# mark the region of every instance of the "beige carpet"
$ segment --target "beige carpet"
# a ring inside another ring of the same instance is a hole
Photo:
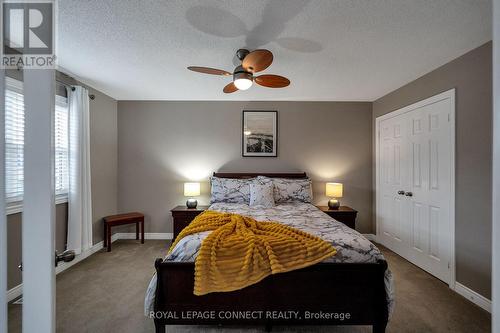
[[[120,332],[127,333],[154,332],[153,322],[143,316],[143,303],[145,289],[154,271],[153,264],[155,258],[163,256],[168,246],[165,241],[147,241],[144,245],[133,240],[115,242],[111,253],[99,252],[57,276],[57,333],[77,333],[81,332],[104,333]],[[449,289],[446,285],[388,250],[381,247],[395,278],[396,290],[396,304],[394,313],[386,331],[391,333],[412,332],[491,332],[491,319],[489,314]],[[169,326],[166,332],[213,332],[244,333],[264,332],[264,327],[227,327]],[[273,332],[328,332],[357,333],[372,332],[370,327],[273,327]],[[21,305],[9,305],[9,333],[21,332]]]

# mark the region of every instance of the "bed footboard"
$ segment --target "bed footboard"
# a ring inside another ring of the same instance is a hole
[[[237,291],[216,293],[199,296],[193,295],[194,277],[194,263],[169,262],[158,258],[155,263],[157,275],[157,285],[154,308],[155,312],[153,316],[157,332],[165,332],[165,325],[205,325],[209,324],[224,325],[265,325],[269,327],[273,325],[373,325],[373,332],[384,332],[388,319],[388,313],[384,280],[384,274],[387,267],[386,261],[382,260],[376,263],[359,264],[341,263],[321,263],[302,269],[280,274],[272,275],[260,282]]]

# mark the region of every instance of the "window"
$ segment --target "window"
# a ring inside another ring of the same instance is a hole
[[[55,192],[56,196],[67,195],[69,183],[69,144],[68,127],[69,123],[68,114],[68,108],[66,99],[60,96],[56,96],[54,124],[55,162]]]
[[[12,214],[22,211],[22,206],[24,182],[24,174],[23,170],[24,156],[24,102],[22,82],[9,78],[6,79],[5,103],[5,135],[6,191],[7,213]],[[54,120],[55,184],[56,202],[62,202],[67,201],[67,197],[69,181],[69,169],[68,112],[67,99],[56,95]]]

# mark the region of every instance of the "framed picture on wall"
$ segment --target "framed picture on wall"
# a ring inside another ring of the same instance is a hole
[[[242,139],[242,156],[247,157],[277,157],[278,139],[278,111],[265,111],[243,110]]]

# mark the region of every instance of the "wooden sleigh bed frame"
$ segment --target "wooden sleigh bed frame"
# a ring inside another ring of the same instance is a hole
[[[199,296],[193,295],[194,279],[194,263],[172,262],[156,259],[155,264],[157,276],[157,283],[154,307],[155,314],[154,321],[157,333],[166,332],[166,325],[265,325],[269,331],[273,325],[372,325],[374,333],[384,333],[388,320],[388,311],[384,279],[387,263],[383,259],[376,263],[320,263],[298,270],[269,276],[260,282],[237,291],[216,293]],[[232,178],[251,178],[259,175],[284,178],[306,178],[306,173],[214,173],[215,177]]]

